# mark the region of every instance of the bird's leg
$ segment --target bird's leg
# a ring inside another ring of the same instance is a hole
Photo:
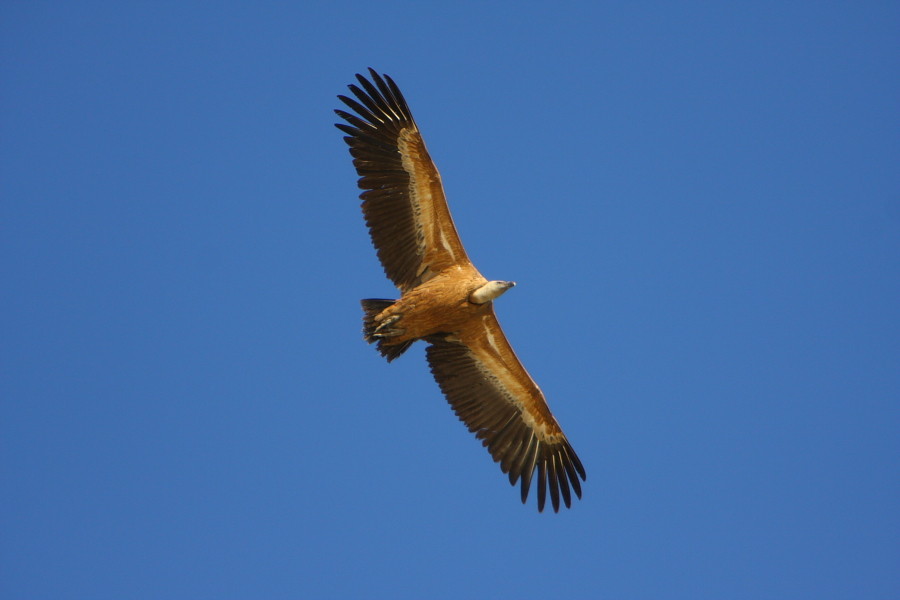
[[[389,327],[401,319],[401,315],[394,315],[387,318],[376,327],[373,333],[373,337],[381,337],[381,338],[397,336],[403,333],[402,329],[389,328]]]

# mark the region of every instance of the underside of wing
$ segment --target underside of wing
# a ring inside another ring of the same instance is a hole
[[[439,174],[430,157],[403,95],[390,77],[381,76],[370,68],[371,81],[357,74],[359,85],[348,86],[354,97],[338,96],[355,114],[340,110],[334,111],[348,123],[335,125],[343,131],[358,174],[364,216],[379,257],[387,275],[403,292],[425,281],[438,272],[453,265],[468,263],[468,259],[455,228],[445,198]]]
[[[525,370],[509,345],[492,311],[470,330],[458,335],[434,336],[428,338],[427,357],[433,374],[456,414],[485,446],[514,486],[520,480],[522,502],[526,502],[534,472],[538,474],[537,490],[539,511],[543,510],[548,490],[554,511],[559,511],[561,496],[567,508],[571,505],[571,491],[581,498],[580,480],[587,479],[584,468],[550,411],[543,394]]]

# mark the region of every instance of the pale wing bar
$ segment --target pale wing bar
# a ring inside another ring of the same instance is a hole
[[[467,346],[440,336],[432,336],[426,339],[431,343],[426,352],[432,373],[456,414],[484,445],[509,479],[512,486],[521,479],[521,500],[526,502],[534,473],[538,473],[537,493],[539,512],[543,510],[548,489],[554,511],[558,513],[561,495],[566,507],[571,506],[571,490],[581,499],[581,487],[579,479],[586,480],[586,473],[580,461],[563,433],[544,434],[528,424],[523,417],[525,403],[515,397],[494,374],[490,373]]]

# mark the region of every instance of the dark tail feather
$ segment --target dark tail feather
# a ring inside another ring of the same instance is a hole
[[[394,304],[395,300],[377,299],[363,299],[361,302],[364,313],[363,322],[363,327],[364,339],[369,343],[375,343],[379,352],[390,362],[404,353],[412,344],[414,340],[407,341],[399,344],[388,344],[386,338],[379,337],[375,337],[375,330],[377,326],[375,322],[375,317],[385,309]]]
[[[376,326],[375,321],[375,317],[387,308],[394,304],[394,300],[380,299],[362,299],[361,304],[364,312],[363,323],[363,328],[364,338],[369,344],[378,340],[374,336]]]

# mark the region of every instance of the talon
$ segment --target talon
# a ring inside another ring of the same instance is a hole
[[[397,322],[401,317],[397,314],[386,319],[375,328],[373,335],[377,337],[383,337],[388,333],[381,334],[381,330]]]
[[[373,334],[373,338],[381,339],[385,339],[398,336],[402,334],[405,331],[401,329],[390,329],[377,333]]]

